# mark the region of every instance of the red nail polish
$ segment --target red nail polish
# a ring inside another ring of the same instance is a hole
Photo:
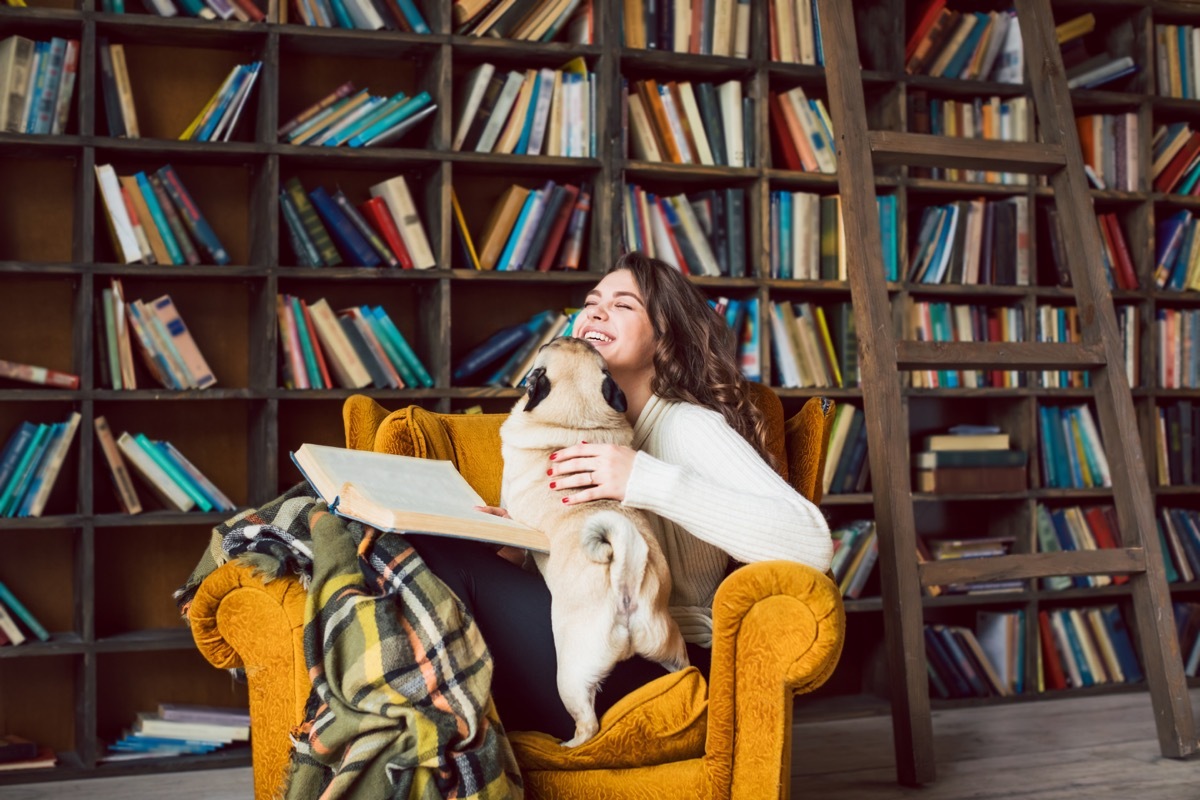
[[[563,496],[562,501],[564,504],[569,502],[569,497],[564,497]]]
[[[553,475],[553,470],[548,468],[547,473],[548,476]]]
[[[556,482],[552,482],[549,484],[549,488],[554,489],[556,488]]]
[[[557,455],[557,453],[552,453],[549,457],[550,460],[555,460]]]
[[[586,444],[587,444],[586,440],[581,440],[581,443]]]

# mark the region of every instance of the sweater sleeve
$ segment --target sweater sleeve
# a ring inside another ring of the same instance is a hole
[[[827,521],[816,507],[787,484],[717,412],[688,405],[675,413],[657,438],[658,458],[639,450],[627,485],[624,505],[660,514],[693,535],[746,563],[776,559],[797,561],[825,572],[829,568],[833,548]]]

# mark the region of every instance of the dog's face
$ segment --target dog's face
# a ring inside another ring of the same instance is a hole
[[[526,380],[526,394],[516,405],[513,412],[536,414],[561,425],[584,428],[621,422],[627,404],[624,395],[609,373],[603,357],[585,340],[560,336],[542,347]]]

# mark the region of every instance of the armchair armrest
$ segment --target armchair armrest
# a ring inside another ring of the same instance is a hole
[[[715,797],[777,797],[789,778],[793,695],[817,689],[831,675],[841,653],[845,627],[844,607],[839,591],[827,576],[807,566],[790,562],[774,561],[746,565],[732,573],[719,587],[714,603],[713,658],[709,682],[709,712],[705,760]]]
[[[301,722],[310,687],[303,651],[303,629],[307,594],[295,577],[281,577],[266,583],[252,568],[231,560],[210,574],[199,587],[188,612],[193,637],[202,655],[217,668],[244,667],[248,678],[255,796],[259,798],[273,797],[282,784],[290,758],[291,743],[286,735],[281,735]]]

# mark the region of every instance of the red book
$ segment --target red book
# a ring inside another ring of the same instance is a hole
[[[579,192],[579,187],[565,183],[564,188],[568,195],[564,199],[547,237],[546,242],[536,269],[543,272],[549,271],[560,246],[570,218],[575,209],[575,205]]]
[[[1067,689],[1067,683],[1062,666],[1047,611],[1041,609],[1038,613],[1040,638],[1041,642],[1044,682],[1046,689]]]
[[[79,385],[79,376],[51,369],[0,359],[0,377],[29,383],[73,390],[78,389]]]
[[[1120,288],[1134,290],[1138,288],[1136,273],[1126,241],[1115,213],[1100,214],[1102,222],[1107,228],[1114,252],[1117,271],[1118,284],[1123,284]]]
[[[400,262],[401,268],[406,269],[412,269],[414,265],[407,249],[383,198],[379,197],[373,197],[359,205],[359,209],[363,215],[384,239],[389,248]]]
[[[769,56],[770,60],[775,61],[779,60],[778,31],[775,23],[776,15],[775,5],[777,0],[770,0],[768,12],[770,16],[771,23],[769,26]]]
[[[993,314],[988,317],[987,322],[987,340],[991,342],[998,342],[1003,341],[1003,336],[1001,320],[998,315]],[[1001,388],[1005,386],[1004,377],[1004,371],[994,369],[991,373],[991,386],[997,388]]]
[[[309,331],[312,344],[312,348],[320,371],[323,384],[323,388],[333,388],[333,386],[314,322],[313,322],[308,304],[303,300],[299,300],[305,323]]]
[[[769,92],[769,117],[776,134],[779,145],[779,152],[782,158],[783,164],[773,164],[777,168],[785,167],[790,170],[797,171],[803,171],[802,163],[781,108],[781,101],[776,92]]]
[[[946,0],[931,0],[926,7],[906,46],[905,55],[906,62],[913,57],[919,43],[930,32],[937,20],[939,15],[946,4]]]
[[[266,19],[264,12],[251,0],[232,0],[233,3],[255,22],[260,22]]]
[[[1200,131],[1192,133],[1188,141],[1155,179],[1153,184],[1156,191],[1168,193],[1173,189],[1185,171],[1200,152]]]
[[[1091,507],[1084,510],[1084,516],[1091,530],[1099,548],[1106,549],[1117,549],[1121,546],[1114,529],[1110,526],[1108,518],[1105,513],[1105,509],[1101,507]],[[1112,575],[1113,585],[1126,584],[1129,580],[1129,575]]]

